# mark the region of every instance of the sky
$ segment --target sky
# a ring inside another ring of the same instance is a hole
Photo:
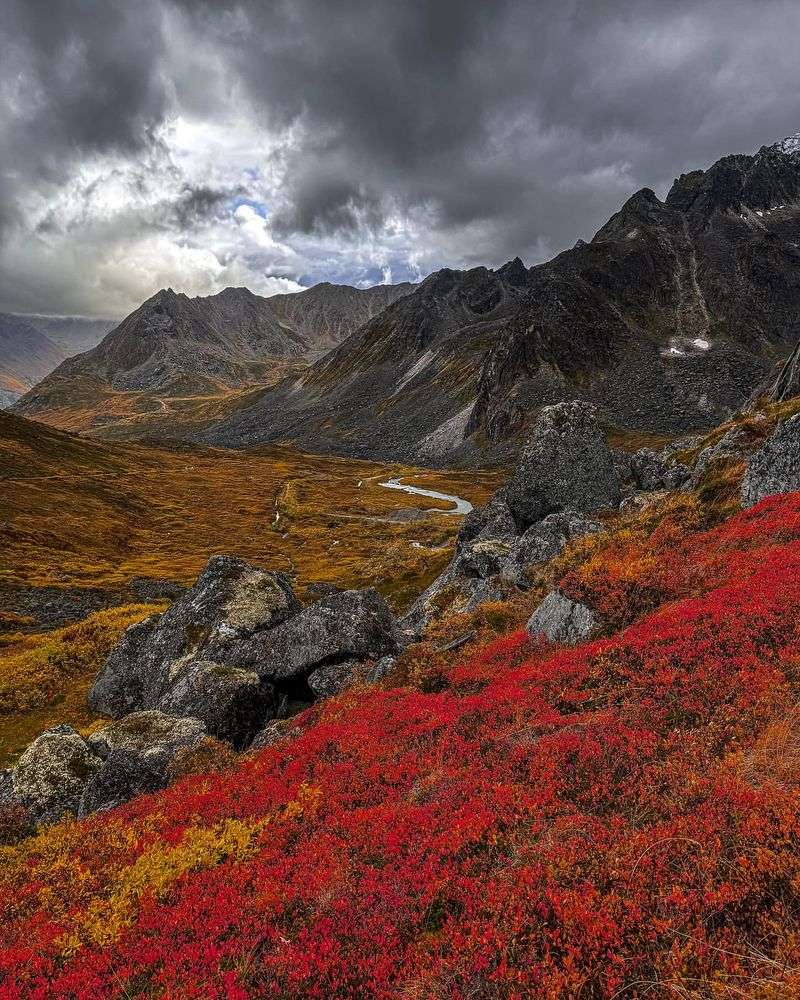
[[[593,234],[630,194],[645,185],[663,196],[675,176],[734,152],[749,152],[800,130],[800,3],[789,0],[350,0],[1,0],[0,16],[0,311],[121,318],[164,285],[196,296],[243,284],[260,294],[290,291],[324,280],[363,285],[419,279],[441,267],[498,266],[517,255],[532,265]]]

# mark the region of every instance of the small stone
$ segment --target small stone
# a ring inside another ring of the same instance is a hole
[[[526,626],[528,633],[535,637],[544,637],[550,642],[574,645],[589,638],[596,624],[596,616],[594,611],[582,603],[572,600],[556,589],[545,598],[530,618]]]

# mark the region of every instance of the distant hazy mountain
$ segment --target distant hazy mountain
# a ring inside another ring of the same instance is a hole
[[[0,313],[0,407],[8,405],[30,388],[62,362],[66,356],[60,347],[38,330],[17,316]]]
[[[714,426],[738,409],[780,360],[788,357],[800,340],[800,142],[786,140],[751,155],[726,156],[708,170],[689,173],[676,180],[664,203],[648,188],[636,193],[588,244],[582,241],[548,263],[527,269],[518,258],[498,270],[439,271],[383,311],[315,365],[229,415],[205,439],[234,447],[272,440],[291,440],[307,448],[362,456],[467,461],[510,452],[542,405],[580,397],[596,403],[607,423],[639,431],[678,432]]]
[[[119,320],[107,319],[95,319],[78,316],[51,316],[32,314],[18,316],[42,332],[60,346],[65,356],[70,356],[90,350],[100,342],[104,336],[118,325]]]
[[[323,282],[302,292],[272,296],[267,299],[270,308],[286,326],[292,329],[306,340],[310,350],[316,353],[325,353],[340,344],[357,329],[398,299],[410,293],[416,287],[410,283],[383,285],[363,289]]]

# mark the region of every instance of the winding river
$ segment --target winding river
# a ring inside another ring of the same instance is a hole
[[[398,477],[379,484],[382,487],[399,490],[409,493],[449,502],[455,505],[453,509],[441,510],[444,514],[462,516],[467,514],[473,509],[473,505],[468,501],[460,497],[439,492],[425,489],[406,484]]]

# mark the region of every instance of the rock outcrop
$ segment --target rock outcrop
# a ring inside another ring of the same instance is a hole
[[[604,530],[601,522],[592,514],[617,508],[622,494],[614,456],[598,424],[594,409],[586,403],[572,402],[544,408],[541,412],[514,476],[486,505],[471,512],[464,520],[452,562],[416,602],[405,620],[413,628],[420,629],[446,605],[457,611],[470,611],[481,603],[499,599],[519,588],[529,587],[529,571],[559,555],[569,540]]]
[[[192,590],[173,603],[165,613],[152,617],[130,628],[108,659],[90,691],[89,704],[96,713],[118,717],[137,710],[156,708],[175,682],[179,672],[202,652],[204,659],[216,660],[214,650],[238,639],[245,639],[281,623],[301,609],[286,575],[257,569],[236,558],[218,556],[211,558]]]
[[[750,457],[742,484],[741,499],[743,507],[753,506],[769,495],[800,491],[800,413],[779,424],[773,434],[761,448]]]
[[[587,403],[571,402],[543,408],[513,476],[501,493],[520,533],[549,514],[567,509],[587,513],[616,509],[621,499],[620,486],[611,450],[599,425],[595,408]]]
[[[70,815],[82,817],[96,811],[115,807],[142,793],[156,791],[168,783],[168,767],[179,750],[196,745],[206,733],[205,726],[197,719],[175,718],[156,712],[143,712],[130,715],[85,738],[69,725],[60,725],[41,734],[24,752],[15,766],[0,775],[0,803],[14,803],[24,807],[35,824],[50,824]]]
[[[90,692],[89,701],[94,711],[117,718],[152,709],[173,716],[200,720],[206,732],[242,750],[270,719],[286,716],[336,692],[361,673],[361,667],[396,653],[403,636],[385,600],[374,590],[333,592],[303,609],[284,574],[267,572],[230,557],[212,557],[195,585],[165,612],[130,628],[102,668]]]

